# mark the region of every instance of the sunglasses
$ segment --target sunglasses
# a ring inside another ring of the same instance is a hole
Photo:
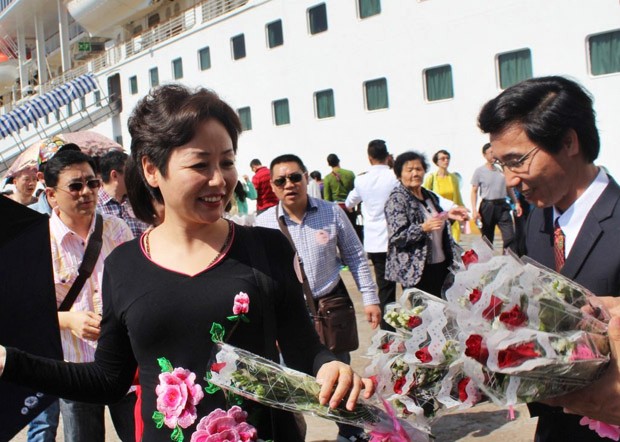
[[[303,174],[299,172],[295,172],[275,179],[271,182],[277,187],[283,187],[285,184],[287,179],[292,183],[300,183],[303,177]]]
[[[94,178],[88,180],[85,182],[78,181],[69,183],[67,186],[68,192],[73,193],[78,193],[83,190],[84,186],[88,186],[89,189],[94,190],[98,189],[101,185],[101,180]],[[62,188],[61,188],[61,190],[67,190]]]

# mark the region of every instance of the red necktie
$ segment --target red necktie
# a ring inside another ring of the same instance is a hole
[[[555,265],[555,269],[558,273],[562,268],[565,261],[565,236],[559,225],[557,218],[554,224],[554,247]]]

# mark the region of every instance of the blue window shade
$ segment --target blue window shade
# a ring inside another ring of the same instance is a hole
[[[389,107],[387,84],[387,81],[384,77],[380,79],[373,80],[365,82],[366,105],[368,110],[375,110],[387,108]]]
[[[231,39],[233,55],[233,59],[236,60],[246,57],[246,51],[244,33],[236,36]]]
[[[133,76],[129,78],[130,86],[130,93],[133,95],[138,93],[138,86],[137,77],[135,76]]]
[[[315,97],[317,117],[320,119],[334,117],[335,115],[335,111],[334,94],[332,89],[320,91],[315,93]]]
[[[159,85],[159,79],[158,68],[156,67],[149,70],[150,82],[151,87],[155,87]]]
[[[590,63],[592,75],[602,75],[616,72],[620,72],[620,30],[611,32],[590,37],[589,41]]]
[[[310,32],[311,34],[315,34],[326,31],[328,28],[327,18],[326,5],[323,3],[308,9],[308,16]]]
[[[211,68],[210,48],[209,47],[205,47],[199,50],[199,60],[200,70],[206,70]]]
[[[290,124],[289,104],[288,99],[280,99],[282,100],[277,100],[273,102],[273,108],[275,125],[279,126],[280,125]]]
[[[247,131],[252,129],[251,111],[250,107],[244,107],[238,109],[238,114],[241,122],[241,126],[243,131]]]
[[[425,72],[426,91],[427,101],[433,101],[454,98],[452,71],[450,65],[446,65],[428,69]]]
[[[533,74],[532,65],[531,53],[530,49],[522,50],[504,54],[498,56],[499,73],[500,81],[500,88],[505,89],[527,79],[532,78]]]
[[[182,58],[178,58],[172,61],[173,69],[173,73],[174,79],[179,79],[183,78],[183,69]]]
[[[358,0],[359,11],[359,15],[361,19],[363,19],[371,16],[376,15],[381,13],[381,4],[380,0]]]
[[[283,45],[283,34],[282,23],[281,19],[276,21],[268,24],[267,27],[268,47],[272,48]]]

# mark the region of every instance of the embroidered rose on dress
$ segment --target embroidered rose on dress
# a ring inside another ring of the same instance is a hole
[[[255,428],[246,422],[247,417],[247,413],[237,406],[233,406],[230,410],[226,411],[218,408],[205,417],[201,419],[197,426],[196,431],[192,434],[190,442],[222,442],[226,441],[237,442],[248,442],[257,440],[257,432]]]
[[[249,304],[250,300],[248,294],[243,292],[239,292],[234,298],[233,313],[236,315],[245,314],[249,312]]]
[[[190,371],[182,368],[176,368],[171,372],[164,372],[159,375],[160,384],[156,387],[157,401],[157,408],[164,416],[164,424],[169,428],[174,429],[177,425],[182,428],[186,428],[192,425],[195,421],[197,417],[196,412],[196,406],[204,396],[203,392],[199,384],[195,384],[196,375]]]

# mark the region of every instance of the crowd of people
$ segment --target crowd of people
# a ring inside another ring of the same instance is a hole
[[[462,178],[450,169],[451,153],[441,148],[432,155],[433,172],[423,152],[406,151],[393,158],[384,140],[374,139],[367,144],[368,170],[358,175],[341,167],[337,153],[326,156],[330,172],[308,171],[302,158],[290,152],[274,158],[266,168],[258,158],[251,161],[252,179],[245,175],[239,180],[235,161],[240,124],[236,113],[212,91],[169,85],[156,88],[137,105],[130,120],[131,153],[109,152],[95,163],[74,144],[58,146],[50,153],[42,146],[40,166],[15,172],[13,200],[50,216],[51,254],[64,360],[75,364],[39,358],[13,348],[0,347],[0,375],[6,380],[62,397],[30,423],[29,441],[54,441],[60,411],[67,441],[104,440],[103,405],[107,402],[120,440],[165,440],[169,437],[149,422],[157,406],[158,358],[165,357],[175,366],[204,373],[214,344],[209,338],[212,322],[224,323],[240,293],[249,297],[248,321],[235,328],[228,342],[315,376],[321,384],[320,403],[337,406],[343,399],[350,410],[360,395],[371,396],[374,384],[351,370],[350,349],[331,353],[320,341],[307,311],[325,297],[351,298],[340,276],[344,268],[352,274],[364,306],[364,315],[372,328],[391,329],[382,318],[386,305],[395,301],[397,284],[441,296],[449,269],[459,252],[456,246],[472,220],[479,223],[481,234],[493,244],[496,227],[502,232],[503,249],[526,255],[584,285],[614,314],[620,305],[613,297],[620,294],[620,255],[613,253],[620,228],[620,189],[611,176],[594,164],[600,149],[591,97],[580,85],[562,77],[532,78],[509,88],[483,106],[477,125],[490,139],[481,149],[485,161],[471,177],[471,210],[465,207],[461,194]],[[607,373],[589,390],[529,406],[537,420],[536,441],[594,441],[600,438],[561,407],[615,424],[620,423],[620,369],[615,358]],[[254,422],[262,439],[302,441],[305,430],[297,415],[246,404],[258,417]],[[338,442],[369,440],[362,430],[339,423]],[[213,394],[196,406],[199,416],[226,405],[225,395]],[[101,245],[85,282],[78,277],[94,237]],[[613,317],[609,327],[613,348],[620,338],[620,319]],[[139,392],[140,422],[134,420],[137,388]],[[37,199],[34,195],[38,180],[46,190]],[[255,214],[247,201],[256,200]],[[78,294],[65,306],[72,290]]]

